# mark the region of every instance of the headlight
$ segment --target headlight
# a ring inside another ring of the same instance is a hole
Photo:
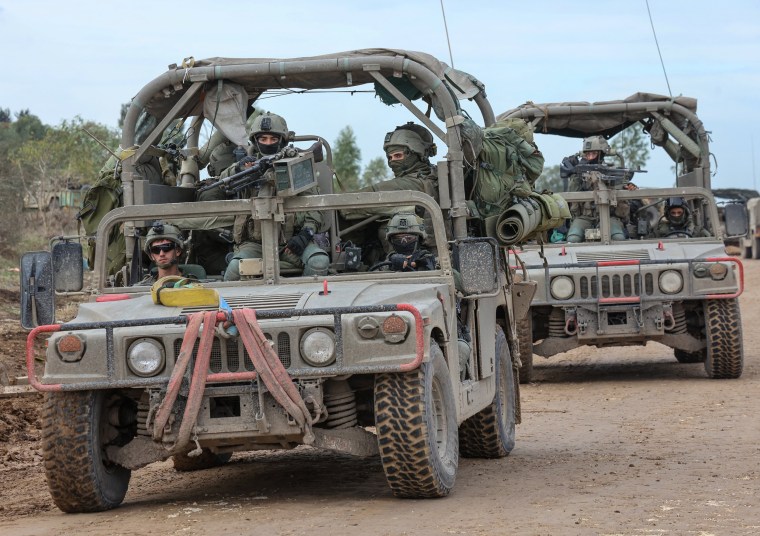
[[[680,273],[674,270],[668,270],[661,273],[659,277],[659,287],[662,292],[668,294],[674,294],[680,292],[683,287],[683,279]]]
[[[329,329],[318,327],[308,330],[301,339],[300,344],[301,355],[306,362],[314,366],[325,366],[333,362],[335,358],[335,338],[333,333]]]
[[[127,353],[127,360],[130,370],[135,374],[139,376],[146,377],[153,376],[163,370],[165,363],[164,348],[158,341],[148,338],[142,338],[136,340],[131,344]]]
[[[570,298],[574,295],[575,289],[573,280],[567,276],[559,276],[552,279],[550,287],[552,297],[559,300],[565,300]]]

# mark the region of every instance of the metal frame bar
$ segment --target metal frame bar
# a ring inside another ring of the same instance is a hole
[[[280,309],[256,311],[257,319],[276,319],[297,316],[333,316],[333,326],[336,338],[336,365],[322,368],[289,369],[288,373],[292,376],[308,376],[312,377],[338,375],[352,373],[406,372],[417,369],[423,361],[425,349],[424,320],[418,309],[410,304],[401,303],[388,305],[325,308],[303,310],[297,309]],[[28,335],[26,349],[26,367],[30,384],[37,390],[43,392],[52,392],[118,388],[163,387],[168,383],[169,378],[143,378],[124,380],[112,380],[115,373],[115,359],[113,343],[113,332],[114,328],[149,326],[172,324],[187,324],[190,315],[180,315],[175,317],[163,317],[154,319],[96,322],[53,324],[35,327]],[[345,314],[391,312],[407,311],[415,318],[415,356],[413,360],[399,365],[371,365],[347,367],[343,365],[343,344],[341,316]],[[34,368],[34,342],[39,333],[51,333],[63,331],[78,331],[105,328],[107,353],[106,358],[107,380],[72,384],[42,384],[37,377]],[[207,383],[242,381],[249,381],[256,378],[256,371],[246,371],[235,373],[224,373],[208,374]],[[216,322],[232,320],[224,311],[216,314]]]

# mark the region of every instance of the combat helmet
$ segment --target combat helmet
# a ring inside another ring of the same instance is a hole
[[[387,152],[390,147],[397,146],[401,146],[406,148],[418,155],[422,160],[437,155],[437,147],[434,142],[432,134],[424,127],[413,122],[409,122],[404,125],[399,126],[393,131],[387,133],[384,139],[383,149]]]
[[[291,137],[291,133],[284,118],[276,114],[265,112],[255,118],[251,126],[250,139],[260,152],[264,153],[257,142],[257,137],[261,134],[270,134],[279,136],[280,142],[272,153],[276,152],[287,144]]]
[[[413,253],[421,243],[425,241],[427,237],[423,220],[413,212],[399,212],[394,215],[387,224],[386,239],[391,245],[396,252],[407,254]]]
[[[151,243],[161,240],[169,240],[177,245],[178,248],[183,249],[184,247],[184,242],[182,238],[181,231],[176,226],[158,221],[154,222],[147,235],[145,242],[145,253],[150,254]]]
[[[672,197],[667,200],[665,209],[667,220],[674,224],[681,225],[687,221],[690,212],[687,202],[681,197]],[[674,208],[679,208],[683,209],[683,214],[677,218],[671,217],[670,211]]]
[[[601,136],[591,136],[583,140],[583,145],[582,152],[595,151],[599,151],[602,153],[606,154],[610,153],[610,146],[608,142]]]

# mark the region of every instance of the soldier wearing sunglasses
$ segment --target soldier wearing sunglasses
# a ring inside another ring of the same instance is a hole
[[[182,276],[179,266],[180,260],[184,247],[184,243],[179,229],[173,225],[156,222],[148,232],[145,244],[145,252],[157,269],[157,275],[150,274],[139,284],[144,285],[151,285],[156,281],[164,277],[173,275]]]

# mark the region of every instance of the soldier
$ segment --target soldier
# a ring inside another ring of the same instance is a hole
[[[180,231],[176,226],[159,222],[155,222],[147,234],[145,245],[145,252],[157,268],[157,275],[149,274],[138,285],[151,285],[158,280],[167,276],[181,276],[182,274],[179,268],[179,260],[183,254],[184,242]]]
[[[394,178],[364,187],[358,192],[374,192],[408,190],[424,192],[438,201],[438,184],[435,169],[430,162],[429,158],[436,155],[437,149],[431,133],[424,127],[409,121],[385,135],[383,146],[389,166],[394,174]],[[372,264],[390,252],[390,247],[385,239],[386,231],[385,224],[381,224],[377,229],[377,238],[368,242],[357,239],[353,242],[363,242],[363,256]],[[389,218],[399,211],[414,211],[414,206],[402,207],[395,206],[384,209],[355,209],[341,212],[343,217],[350,220],[379,215]],[[364,232],[364,237],[371,233]]]
[[[373,270],[382,267],[387,267],[393,271],[406,271],[431,270],[435,268],[437,263],[435,256],[431,251],[424,249],[423,244],[427,237],[423,220],[413,212],[399,212],[393,216],[388,223],[385,237],[392,249],[386,260],[372,267]]]
[[[591,191],[598,188],[598,177],[594,177],[595,172],[587,173],[575,173],[575,166],[582,164],[604,164],[604,156],[612,151],[608,143],[602,136],[593,136],[583,140],[582,158],[574,156],[563,159],[560,169],[562,178],[568,178],[568,191],[573,192]],[[584,242],[586,230],[598,226],[599,218],[595,204],[591,202],[574,203],[570,206],[573,217],[567,235],[567,241],[573,243]],[[627,217],[628,205],[620,207],[618,211],[611,207],[610,222],[610,234],[612,240],[624,240],[626,237],[623,224],[620,215],[624,212],[623,217]]]
[[[684,199],[680,197],[672,197],[667,200],[665,210],[665,214],[660,220],[654,231],[654,237],[706,237],[711,235],[708,231],[694,222],[688,205]]]
[[[388,164],[394,174],[394,178],[364,187],[358,192],[368,192],[410,190],[423,192],[438,200],[438,192],[437,175],[429,159],[437,154],[437,148],[433,140],[432,134],[424,127],[409,121],[406,125],[398,126],[394,131],[386,133],[383,145],[387,158]],[[398,211],[400,207],[391,207],[384,210],[372,210],[360,209],[344,212],[344,216],[349,219],[356,219],[370,215],[379,214],[391,216]]]
[[[326,275],[329,264],[329,255],[313,242],[314,234],[319,232],[323,224],[323,215],[319,210],[286,215],[280,235],[280,269],[294,268],[302,270],[304,275]],[[286,146],[292,134],[288,129],[285,119],[278,115],[267,112],[257,117],[252,124],[251,139],[255,147],[256,155],[245,157],[222,172],[219,177],[224,178],[251,166],[262,156],[271,156]],[[248,217],[235,217],[233,236],[235,244],[234,255],[226,269],[224,277],[225,282],[240,279],[239,264],[240,259],[262,258],[261,237],[261,230],[258,222]],[[205,192],[218,197],[220,189]],[[305,195],[317,193],[316,188],[305,191]],[[250,196],[258,196],[259,190],[254,188]]]

